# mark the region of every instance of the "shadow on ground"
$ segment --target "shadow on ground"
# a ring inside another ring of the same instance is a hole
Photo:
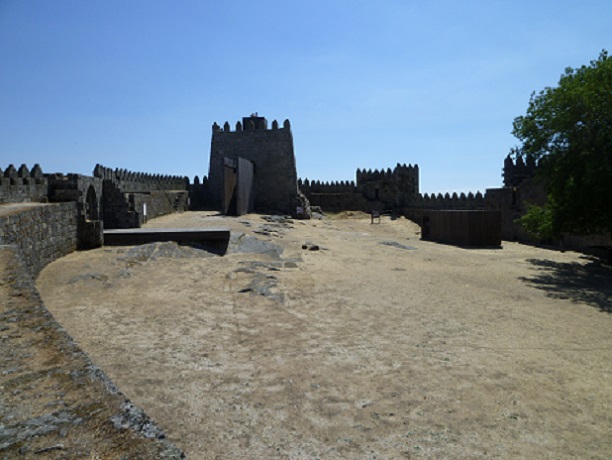
[[[612,268],[602,265],[598,262],[592,260],[584,265],[578,262],[566,263],[556,262],[543,259],[529,259],[528,262],[532,264],[536,274],[529,277],[521,277],[520,279],[533,287],[546,291],[548,296],[555,299],[567,299],[577,303],[584,303],[599,308],[602,312],[612,313]]]

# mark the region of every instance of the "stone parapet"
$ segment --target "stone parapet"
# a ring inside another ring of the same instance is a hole
[[[0,203],[44,202],[47,201],[48,186],[47,181],[38,163],[30,171],[24,163],[18,170],[11,163],[4,171],[0,167]]]
[[[76,250],[78,241],[77,234],[77,202],[72,202],[52,204],[44,204],[17,209],[12,212],[2,212],[3,206],[0,206],[0,245],[14,245],[18,247],[23,255],[24,262],[31,276],[35,277],[47,264]]]

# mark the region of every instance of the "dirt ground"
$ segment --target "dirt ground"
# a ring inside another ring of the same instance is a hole
[[[233,219],[204,213],[186,213],[158,218],[147,225],[157,227],[228,227],[247,236],[234,239],[232,253],[222,257],[192,257],[199,251],[173,252],[165,245],[140,248],[113,247],[75,253],[48,265],[36,282],[48,309],[92,359],[134,403],[142,408],[164,429],[170,439],[192,459],[277,458],[390,458],[612,458],[612,270],[575,253],[563,253],[505,242],[502,249],[466,249],[420,241],[417,226],[404,218],[371,224],[368,216],[357,215],[310,221],[268,222],[256,214]],[[256,245],[250,236],[281,247]]]

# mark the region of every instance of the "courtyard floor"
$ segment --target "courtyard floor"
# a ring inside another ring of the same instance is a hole
[[[467,249],[420,241],[417,226],[406,219],[383,218],[380,224],[371,224],[369,216],[349,213],[322,220],[301,221],[265,220],[259,214],[233,218],[204,213],[183,213],[152,220],[147,227],[229,227],[235,234],[226,257],[200,257],[199,250],[181,250],[168,243],[136,248],[108,247],[72,254],[47,266],[37,280],[37,288],[51,313],[91,358],[131,400],[162,426],[168,437],[192,459],[279,458],[377,458],[612,458],[612,269],[572,252],[563,253],[505,242],[502,249]]]

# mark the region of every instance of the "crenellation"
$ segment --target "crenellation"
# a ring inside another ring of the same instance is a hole
[[[509,187],[516,187],[526,180],[532,178],[535,174],[539,165],[533,157],[529,156],[525,162],[521,156],[518,156],[514,161],[510,155],[505,158],[502,175],[504,182],[504,186]]]
[[[40,166],[36,165],[31,170],[23,163],[18,170],[11,163],[3,172],[0,167],[0,203],[44,202],[47,202],[47,183],[41,171]]]
[[[253,199],[247,205],[257,211],[293,214],[300,199],[298,191],[292,135],[288,123],[281,129],[268,129],[267,120],[256,113],[242,119],[242,132],[231,132],[226,129],[212,133],[208,180],[209,196],[207,200],[211,206],[225,212],[231,201],[230,197],[224,197],[225,168],[231,168],[224,158],[229,159],[235,165],[232,174],[238,174],[238,163],[244,169],[248,163],[253,171],[251,186]],[[243,175],[245,170],[241,169]]]
[[[486,195],[480,192],[419,193],[419,168],[417,164],[397,162],[394,168],[357,168],[353,180],[321,180],[297,178],[291,126],[287,118],[280,127],[276,118],[268,129],[268,121],[256,113],[237,122],[233,133],[227,120],[221,128],[215,121],[212,126],[211,150],[208,175],[194,176],[193,183],[185,176],[139,172],[118,168],[112,169],[96,163],[92,177],[69,174],[45,174],[37,163],[31,170],[24,163],[17,170],[12,163],[0,171],[0,203],[17,202],[75,202],[78,239],[83,241],[83,235],[101,230],[102,221],[107,228],[138,227],[148,219],[168,213],[189,209],[220,208],[222,203],[225,167],[238,175],[238,169],[249,163],[253,202],[253,211],[295,214],[297,209],[309,209],[311,203],[327,211],[358,210],[367,211],[378,210],[413,216],[424,210],[466,210],[501,209],[508,229],[520,214],[529,200],[536,202],[545,200],[545,193],[537,190],[530,180],[541,165],[532,157],[505,157],[503,169],[504,189],[487,191]],[[23,237],[29,241],[40,236],[27,231]],[[15,224],[10,221],[0,232],[14,229]],[[42,256],[53,249],[45,248]],[[88,244],[97,244],[93,237]],[[44,235],[43,227],[37,230]]]
[[[30,178],[30,172],[29,170],[25,164],[22,164],[19,169],[17,175],[18,177],[22,179],[27,180]],[[24,182],[24,184],[27,184],[29,182]]]

